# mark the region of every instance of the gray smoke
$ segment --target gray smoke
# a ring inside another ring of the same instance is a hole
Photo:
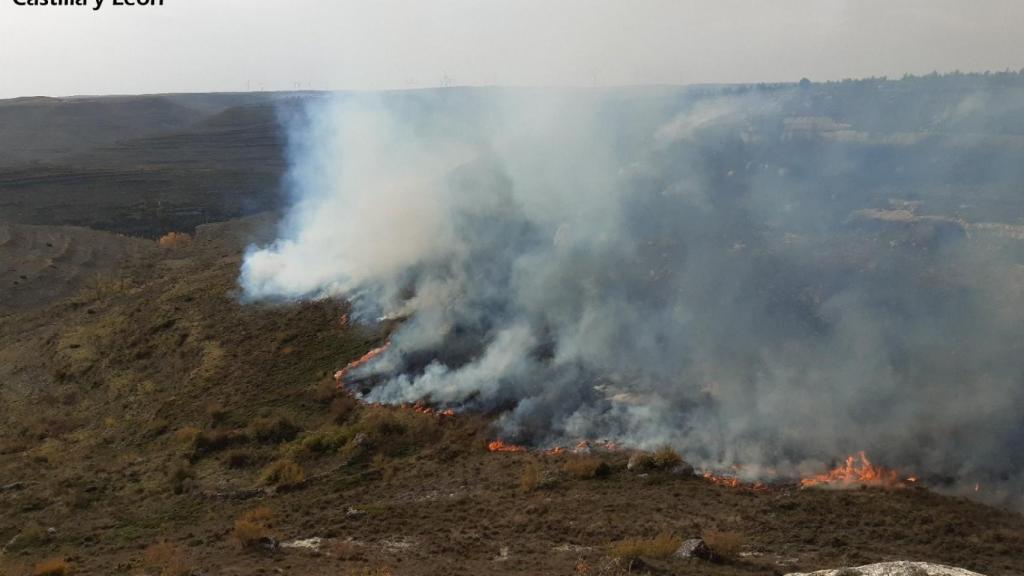
[[[979,101],[1012,114],[1021,109],[1020,91],[954,90],[927,117],[907,119],[899,106],[930,88],[910,86],[911,94],[891,99],[857,85],[749,89],[455,90],[330,97],[290,116],[293,203],[275,244],[249,250],[240,280],[248,298],[348,298],[362,321],[403,317],[387,353],[355,375],[368,385],[367,400],[392,403],[425,400],[442,407],[496,411],[502,438],[541,446],[581,439],[607,439],[646,449],[669,443],[690,460],[710,468],[742,465],[745,475],[771,479],[820,470],[837,457],[865,449],[873,460],[923,475],[950,488],[982,482],[988,495],[1019,503],[1024,412],[1021,354],[1024,343],[1024,266],[1017,225],[1024,145],[1017,134],[997,134]]]

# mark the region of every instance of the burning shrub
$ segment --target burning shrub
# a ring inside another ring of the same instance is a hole
[[[302,485],[305,481],[305,474],[301,466],[292,460],[288,459],[282,459],[274,462],[265,468],[261,475],[260,479],[262,483],[280,489],[294,488]]]
[[[573,477],[580,479],[589,479],[606,477],[611,474],[611,469],[609,465],[600,459],[595,457],[579,457],[577,458],[572,458],[564,464],[563,469]]]
[[[50,559],[36,564],[32,572],[33,576],[65,576],[72,573],[72,568],[70,564],[63,559]]]
[[[160,576],[188,576],[193,571],[185,553],[177,546],[169,542],[164,541],[149,546],[144,553],[144,560],[148,567],[160,570]]]
[[[715,555],[723,559],[730,560],[738,558],[741,549],[744,542],[743,536],[737,532],[712,530],[707,530],[703,535],[703,539]]]
[[[651,539],[627,539],[611,544],[610,554],[614,557],[627,561],[637,560],[642,557],[657,559],[669,558],[682,544],[682,539],[670,533],[662,533]]]
[[[188,234],[184,233],[172,232],[161,237],[158,241],[159,247],[170,249],[179,249],[187,247],[192,244],[192,237]]]

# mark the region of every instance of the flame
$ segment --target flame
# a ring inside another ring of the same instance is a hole
[[[406,405],[405,407],[410,409],[417,413],[435,416],[442,418],[454,417],[455,413],[453,409],[437,410],[421,402],[410,405]]]
[[[488,451],[492,452],[513,453],[527,452],[525,448],[521,446],[506,443],[501,440],[494,440],[488,444]]]
[[[899,475],[896,471],[872,464],[863,450],[854,455],[848,456],[842,464],[826,473],[812,476],[805,478],[800,481],[801,488],[820,486],[849,487],[863,485],[881,487],[896,487],[917,481],[916,477],[911,477],[901,480]]]
[[[742,482],[737,475],[721,475],[708,471],[704,471],[701,475],[704,479],[718,486],[730,488],[742,488],[754,491],[769,491],[769,486],[761,481],[751,482]],[[736,474],[741,470],[734,465],[733,469]]]
[[[354,370],[368,363],[388,350],[390,342],[380,347],[371,350],[358,359],[349,363],[342,369],[336,372],[334,376],[336,383],[339,388],[343,387],[345,377]]]

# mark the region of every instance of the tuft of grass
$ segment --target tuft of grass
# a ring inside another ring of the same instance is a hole
[[[295,488],[301,486],[306,480],[305,474],[301,466],[292,460],[288,459],[280,459],[272,463],[265,468],[262,473],[260,479],[263,484],[282,489]]]
[[[611,469],[609,465],[600,459],[595,457],[574,457],[567,461],[563,466],[563,470],[573,477],[580,479],[590,479],[607,477],[611,473]]]
[[[666,445],[655,451],[652,455],[652,461],[653,467],[661,469],[670,469],[683,462],[683,460],[677,452],[669,446]]]
[[[232,537],[242,549],[255,547],[263,540],[270,537],[271,532],[266,526],[245,520],[241,519],[237,519],[234,523],[232,533]]]
[[[670,533],[662,533],[651,539],[632,538],[619,541],[612,544],[610,548],[610,556],[627,561],[633,561],[643,557],[654,559],[662,559],[670,557],[679,547],[682,543],[682,539]]]
[[[274,516],[273,511],[266,507],[259,507],[243,513],[235,520],[232,532],[232,537],[241,548],[251,548],[256,546],[265,539],[273,537],[270,524]]]
[[[723,559],[730,560],[737,559],[744,543],[744,538],[742,534],[730,531],[708,530],[703,533],[702,537],[714,554]]]
[[[32,572],[33,576],[66,576],[72,573],[72,568],[70,564],[63,559],[50,559],[36,564]]]
[[[351,441],[356,433],[350,428],[346,427],[328,426],[315,431],[306,433],[284,448],[284,453],[299,458],[335,453]]]

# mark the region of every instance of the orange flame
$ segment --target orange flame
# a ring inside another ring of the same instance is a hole
[[[339,388],[343,386],[345,377],[354,370],[368,363],[388,350],[390,342],[380,347],[371,350],[358,359],[349,363],[342,369],[336,372],[334,376],[336,383]]]
[[[896,471],[872,464],[864,452],[860,451],[855,455],[848,456],[843,464],[825,473],[804,478],[799,482],[802,488],[819,486],[848,487],[863,485],[881,487],[896,487],[904,485],[904,482],[915,483],[917,478],[911,477],[902,482]]]
[[[492,452],[511,453],[517,453],[526,452],[525,448],[521,446],[506,443],[501,440],[494,440],[488,444],[488,451]]]

